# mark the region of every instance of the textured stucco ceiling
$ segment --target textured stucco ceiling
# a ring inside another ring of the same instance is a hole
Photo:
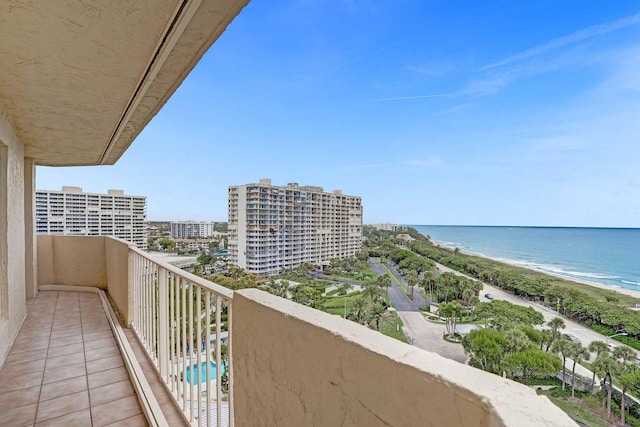
[[[136,0],[124,1],[2,0],[0,4],[0,107],[10,116],[20,139],[25,143],[25,156],[34,158],[40,165],[86,165],[114,163],[180,84],[208,48],[249,0]]]

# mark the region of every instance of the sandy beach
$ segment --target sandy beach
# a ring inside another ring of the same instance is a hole
[[[571,277],[540,270],[524,267],[515,263],[511,263],[507,262],[503,259],[498,259],[460,251],[467,255],[485,258],[497,262],[510,265],[519,268],[527,269],[539,273],[559,278],[580,284],[616,292],[629,296],[640,299],[640,291],[633,290],[624,288],[606,285],[599,283],[578,279]]]

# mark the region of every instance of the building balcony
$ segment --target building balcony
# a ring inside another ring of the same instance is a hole
[[[231,291],[154,259],[127,242],[107,237],[37,236],[39,292],[0,372],[0,425],[105,425],[114,424],[145,425],[327,426],[331,425],[564,426],[575,425],[561,410],[525,386],[413,347],[344,319],[300,305],[255,289]]]

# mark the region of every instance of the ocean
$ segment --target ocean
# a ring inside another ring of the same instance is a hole
[[[568,278],[622,288],[640,291],[640,228],[594,228],[459,226],[411,225],[422,234],[430,236],[433,241],[443,246],[453,248],[457,247],[463,252],[486,257],[514,265]]]

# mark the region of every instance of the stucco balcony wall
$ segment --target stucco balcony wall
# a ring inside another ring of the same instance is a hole
[[[235,407],[235,425],[239,427],[260,425],[315,426],[335,425],[362,426],[576,426],[571,420],[545,397],[537,396],[534,391],[522,385],[402,343],[339,317],[309,308],[255,289],[247,289],[234,292],[233,333],[233,372]]]
[[[75,236],[37,235],[38,265],[38,285],[86,286],[99,288],[108,291],[118,310],[124,318],[127,325],[130,318],[128,275],[129,271],[129,249],[132,244],[116,238],[103,236]]]

